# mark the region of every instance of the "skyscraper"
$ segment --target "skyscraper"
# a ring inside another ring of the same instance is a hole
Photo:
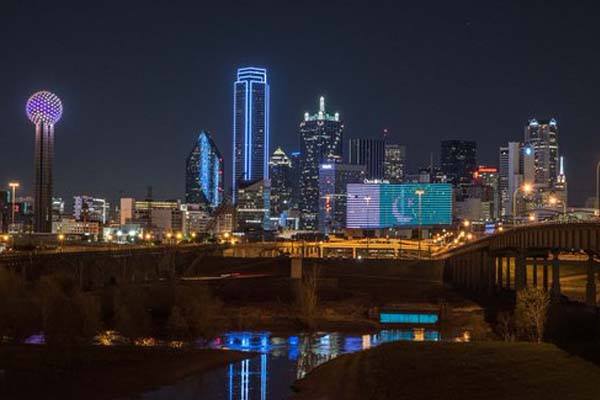
[[[384,173],[385,143],[383,139],[367,139],[349,139],[349,152],[348,156],[350,165],[363,165],[366,167],[368,179],[383,179]]]
[[[269,175],[269,91],[270,93],[266,69],[254,67],[238,68],[237,79],[234,84],[233,115],[233,155],[232,178],[232,201],[236,203],[237,190],[240,183],[247,184],[254,181],[268,179]]]
[[[53,177],[54,139],[54,125],[60,120],[63,110],[62,101],[54,94],[47,91],[41,91],[31,95],[26,104],[26,112],[30,120],[35,126],[35,157],[34,210],[34,232],[52,233],[52,211]]]
[[[406,151],[406,146],[392,143],[385,143],[384,166],[384,179],[389,181],[391,183],[402,183],[405,175]]]
[[[292,163],[290,159],[279,146],[273,153],[270,159],[270,171],[271,189],[270,196],[271,216],[278,217],[284,212],[291,208],[292,192],[292,187],[298,184],[292,180]]]
[[[555,118],[548,120],[538,120],[531,118],[525,128],[525,144],[532,148],[534,157],[535,179],[535,185],[539,188],[553,188],[559,174],[558,137],[558,124]]]
[[[224,179],[223,170],[223,160],[222,156],[208,132],[202,130],[199,135],[187,159],[186,166],[186,191],[185,196],[187,204],[199,204],[207,206],[213,209],[219,206],[223,199],[223,183]]]
[[[500,147],[499,160],[499,180],[498,185],[500,208],[500,216],[512,216],[513,202],[513,196],[517,190],[525,183],[533,183],[534,175],[534,162],[533,151],[530,147],[519,142],[510,142],[504,147]]]
[[[328,162],[341,162],[343,155],[342,145],[343,133],[343,124],[340,120],[339,113],[332,114],[326,113],[324,96],[319,98],[319,111],[311,116],[307,111],[299,128],[301,144],[302,163],[300,182],[300,196],[301,228],[308,230],[316,230],[317,226],[319,206],[319,165]]]
[[[441,164],[442,172],[448,177],[448,181],[455,185],[471,182],[473,173],[477,168],[477,144],[473,141],[451,140],[446,140],[441,142]]]

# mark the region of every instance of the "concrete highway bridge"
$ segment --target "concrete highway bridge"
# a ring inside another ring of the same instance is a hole
[[[76,277],[82,288],[93,289],[112,283],[140,283],[193,274],[205,256],[221,256],[225,246],[213,244],[187,244],[185,245],[148,246],[72,247],[66,246],[62,249],[47,251],[32,251],[11,253],[0,255],[0,268],[5,268],[18,274],[30,282],[36,280],[41,276],[52,273],[59,272]]]
[[[525,225],[494,234],[452,249],[444,254],[444,280],[456,287],[476,292],[486,293],[491,295],[507,289],[521,290],[529,285],[541,287],[550,292],[554,300],[561,296],[560,266],[570,257],[582,261],[585,267],[585,302],[590,305],[597,305],[597,260],[600,255],[600,223],[540,223]]]
[[[284,256],[314,258],[372,258],[389,259],[408,258],[429,255],[439,250],[439,246],[430,240],[422,240],[420,245],[416,240],[374,238],[372,239],[336,240],[315,242],[301,241],[288,241],[245,243],[237,244],[224,251],[224,256],[237,257],[271,257]]]

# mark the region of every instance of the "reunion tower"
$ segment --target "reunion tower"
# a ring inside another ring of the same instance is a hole
[[[54,124],[60,120],[63,109],[61,100],[53,93],[46,91],[41,91],[31,95],[26,104],[26,112],[28,117],[35,125],[35,153],[34,157],[35,163],[34,204],[34,232],[48,233],[52,232],[52,207],[53,185],[53,173],[52,169],[54,154]]]

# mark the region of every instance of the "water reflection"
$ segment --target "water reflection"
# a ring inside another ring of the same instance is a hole
[[[257,357],[230,364],[225,368],[214,371],[197,378],[191,378],[176,385],[164,388],[144,395],[147,400],[177,399],[184,400],[189,398],[241,400],[258,399],[262,400],[286,398],[290,393],[290,385],[295,380],[303,377],[314,368],[342,354],[365,350],[387,342],[402,341],[440,341],[441,337],[438,331],[417,328],[402,330],[386,330],[370,335],[348,335],[337,333],[326,333],[306,334],[283,337],[272,336],[267,332],[231,332],[215,339],[208,346],[212,348],[255,352],[260,353]]]

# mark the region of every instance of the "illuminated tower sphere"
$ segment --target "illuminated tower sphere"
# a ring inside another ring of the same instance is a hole
[[[52,229],[52,207],[53,185],[53,174],[52,167],[54,155],[54,126],[61,118],[63,109],[61,100],[53,93],[46,91],[42,91],[32,94],[26,104],[26,112],[28,117],[35,125],[35,152],[34,156],[35,166],[34,203],[34,232],[50,233]]]

